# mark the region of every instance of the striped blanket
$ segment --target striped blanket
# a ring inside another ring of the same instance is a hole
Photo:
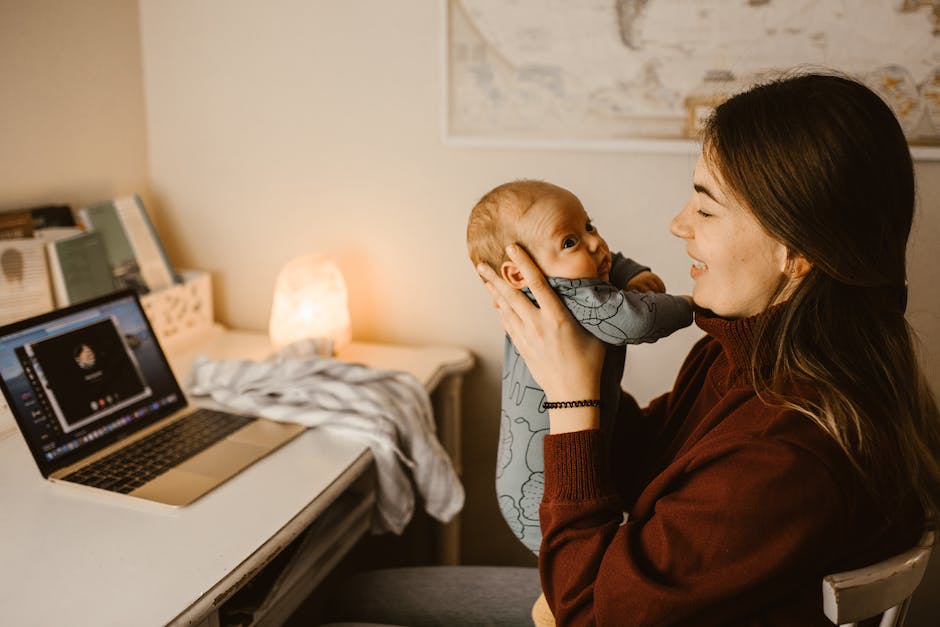
[[[434,419],[427,391],[412,375],[399,371],[374,369],[325,357],[285,358],[277,354],[267,361],[214,360],[199,356],[191,371],[187,392],[194,397],[207,397],[232,410],[329,430],[361,440],[369,446],[377,464],[377,504],[372,526],[374,533],[402,533],[413,513],[416,499],[411,481],[422,497],[426,511],[437,520],[447,522],[461,510],[464,502],[464,490],[449,458],[436,436]],[[288,350],[280,355],[297,353]]]

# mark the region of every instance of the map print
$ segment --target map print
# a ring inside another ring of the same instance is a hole
[[[940,0],[614,0],[447,0],[447,127],[450,138],[467,138],[604,142],[634,139],[691,139],[713,106],[757,80],[792,67],[823,67],[845,72],[866,82],[892,106],[912,144],[940,145]]]

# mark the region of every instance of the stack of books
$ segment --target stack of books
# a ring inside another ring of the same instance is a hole
[[[132,288],[142,295],[166,289],[181,282],[180,274],[172,267],[140,197],[136,195],[110,200],[80,208],[76,216],[68,205],[53,205],[0,213],[0,325],[125,288]]]

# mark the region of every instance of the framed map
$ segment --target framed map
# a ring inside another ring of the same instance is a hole
[[[577,0],[444,0],[445,74],[445,137],[448,142],[467,145],[531,145],[580,148],[689,150],[704,118],[716,103],[761,78],[794,67],[834,68],[865,81],[893,107],[917,156],[940,158],[940,0]]]

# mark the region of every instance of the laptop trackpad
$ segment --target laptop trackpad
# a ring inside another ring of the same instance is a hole
[[[264,456],[270,450],[268,448],[243,442],[239,442],[226,439],[221,441],[178,466],[174,470],[184,471],[219,478],[227,478]]]

